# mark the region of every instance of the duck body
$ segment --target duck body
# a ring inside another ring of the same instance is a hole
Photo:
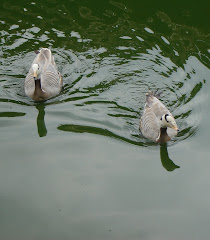
[[[50,49],[46,48],[42,48],[41,50],[36,52],[37,54],[36,58],[34,60],[25,79],[25,83],[24,86],[25,90],[25,94],[31,98],[36,101],[41,101],[46,100],[59,94],[62,88],[63,83],[62,82],[62,78],[60,73],[59,73]]]
[[[151,92],[150,92],[146,94],[146,102],[141,119],[140,120],[140,129],[143,136],[155,142],[166,142],[170,140],[175,136],[177,135],[178,129],[175,120],[173,116],[170,112],[158,98],[159,96]]]

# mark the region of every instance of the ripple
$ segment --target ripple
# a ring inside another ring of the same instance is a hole
[[[126,5],[115,3],[105,4],[103,9],[97,12],[87,6],[75,6],[74,11],[67,4],[57,9],[54,4],[50,7],[40,2],[38,3],[30,3],[12,10],[18,15],[13,14],[6,16],[2,14],[0,24],[2,24],[0,50],[1,57],[0,74],[0,104],[8,104],[8,108],[18,104],[20,108],[15,116],[15,111],[11,111],[15,117],[23,117],[28,108],[36,107],[39,112],[37,119],[38,131],[39,136],[46,136],[48,132],[44,119],[46,110],[53,120],[58,115],[57,129],[63,131],[104,135],[136,145],[143,146],[154,146],[154,144],[143,138],[139,131],[139,121],[144,105],[146,92],[150,90],[157,90],[161,93],[161,99],[174,115],[181,130],[180,134],[169,144],[174,144],[194,136],[198,130],[201,121],[205,113],[204,103],[208,100],[208,95],[205,91],[206,80],[209,79],[209,70],[206,65],[209,60],[209,48],[205,35],[200,33],[196,28],[174,23],[164,12],[158,12],[156,17],[151,21],[140,23],[133,21],[130,10]],[[52,51],[59,70],[64,78],[64,88],[60,95],[45,102],[42,107],[25,96],[23,88],[24,79],[35,56],[33,51],[41,47],[50,47]],[[164,25],[164,31],[159,30],[160,23]],[[10,111],[2,110],[2,116]],[[9,2],[4,8],[11,8]],[[23,14],[22,19],[19,13]]]

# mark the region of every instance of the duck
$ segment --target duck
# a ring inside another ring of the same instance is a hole
[[[146,102],[144,108],[143,113],[140,120],[140,124],[139,128],[143,136],[153,141],[153,142],[162,143],[169,141],[174,137],[176,136],[179,130],[177,126],[176,122],[173,116],[164,104],[159,100],[160,94],[159,94],[152,92],[148,92],[146,95]]]
[[[62,89],[63,83],[63,81],[60,73],[57,68],[54,58],[50,49],[46,48],[41,48],[40,50],[34,51],[37,55],[32,63],[32,64],[27,75],[26,76],[24,86],[25,94],[29,97],[33,99],[35,101],[44,101],[55,96],[59,94]]]

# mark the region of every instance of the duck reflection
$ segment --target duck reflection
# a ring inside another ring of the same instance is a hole
[[[0,112],[0,117],[20,117],[25,115],[27,113],[19,112]]]
[[[146,146],[142,143],[133,141],[115,134],[108,130],[99,128],[98,127],[86,126],[70,124],[64,124],[66,125],[62,125],[58,126],[58,130],[71,132],[80,133],[88,133],[97,134],[113,138],[121,140],[129,143],[132,144],[140,146]],[[180,168],[178,165],[174,164],[174,163],[169,157],[167,147],[167,143],[164,143],[160,144],[160,157],[162,165],[167,171],[173,171],[178,168]]]
[[[169,157],[167,147],[167,143],[162,143],[160,146],[160,157],[162,165],[167,171],[173,171],[177,168],[179,168],[181,167],[175,164],[174,163]]]
[[[44,118],[45,114],[45,107],[44,103],[37,103],[36,108],[38,110],[37,123],[37,127],[38,133],[40,137],[43,137],[47,135],[47,131]]]

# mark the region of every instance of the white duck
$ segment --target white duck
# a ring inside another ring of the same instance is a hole
[[[155,142],[165,142],[170,141],[172,137],[176,136],[178,131],[179,131],[175,120],[173,116],[170,112],[163,104],[158,98],[158,96],[151,92],[150,92],[146,94],[146,103],[144,109],[143,114],[140,121],[140,129],[143,135],[144,136]]]
[[[25,84],[24,86],[25,90],[25,94],[31,98],[36,101],[41,101],[46,100],[50,98],[59,94],[62,88],[63,83],[61,75],[58,71],[53,57],[50,49],[46,48],[42,48],[40,51],[36,51],[37,55],[33,62],[29,71],[25,79]]]

